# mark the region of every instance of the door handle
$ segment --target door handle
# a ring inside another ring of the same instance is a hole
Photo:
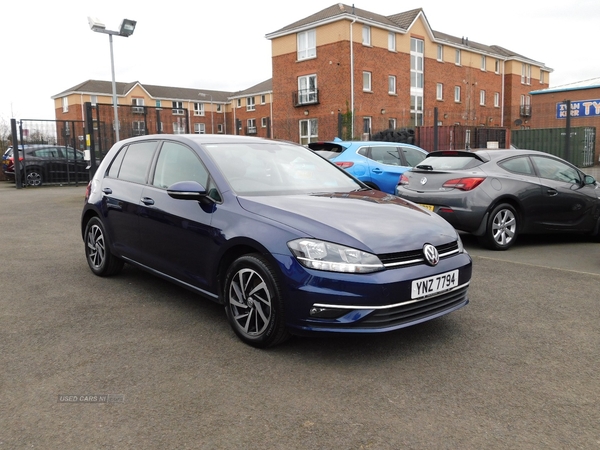
[[[558,191],[554,189],[548,189],[547,192],[548,196],[553,197],[553,196],[557,196],[558,195]]]
[[[108,188],[103,188],[102,191],[104,194],[108,195],[112,194],[112,189],[111,189],[107,187]]]
[[[144,197],[141,199],[142,203],[143,203],[148,206],[153,205],[154,205],[154,200],[152,198],[146,197]]]
[[[384,171],[380,170],[382,169],[376,168],[372,170],[373,173],[380,174]]]

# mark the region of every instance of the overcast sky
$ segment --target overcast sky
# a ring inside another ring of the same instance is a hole
[[[115,31],[123,18],[137,20],[136,32],[129,38],[115,36],[113,40],[116,80],[120,82],[138,81],[147,84],[230,91],[246,89],[271,77],[271,46],[265,35],[335,4],[332,0],[307,0],[291,2],[225,0],[217,1],[179,0],[174,3],[122,0],[32,0],[13,4],[11,13],[4,15],[0,33],[4,61],[0,84],[0,120],[16,119],[54,119],[54,104],[51,97],[88,79],[111,80],[109,39],[107,35],[91,32],[86,17],[96,17]],[[497,3],[456,2],[440,0],[410,0],[399,2],[384,0],[354,2],[356,7],[386,16],[421,7],[434,30],[488,45],[499,45],[542,63],[554,70],[550,75],[550,87],[600,77],[600,57],[597,49],[600,24],[600,0],[507,0]]]

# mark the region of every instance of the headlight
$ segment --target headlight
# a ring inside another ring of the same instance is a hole
[[[383,264],[376,255],[352,248],[328,242],[312,239],[304,238],[288,242],[288,246],[301,265],[308,268],[326,271],[352,273],[369,273],[379,271],[384,269]]]
[[[461,238],[459,233],[457,231],[457,241],[459,253],[463,253],[467,251],[464,248],[464,246]]]

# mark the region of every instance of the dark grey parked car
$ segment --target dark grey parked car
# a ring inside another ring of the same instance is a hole
[[[512,150],[447,151],[433,152],[419,165],[403,174],[396,191],[397,195],[419,204],[429,210],[438,213],[457,229],[479,236],[484,245],[497,250],[505,250],[515,243],[518,234],[566,232],[585,233],[598,240],[600,223],[600,188],[593,177],[585,174],[576,167],[557,157],[539,151]]]

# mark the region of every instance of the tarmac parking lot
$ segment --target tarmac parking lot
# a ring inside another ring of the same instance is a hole
[[[0,301],[0,449],[29,448],[58,449],[403,449],[599,449],[600,437],[600,245],[580,236],[520,237],[516,245],[505,253],[485,250],[469,235],[462,236],[474,262],[469,306],[440,319],[389,334],[332,338],[297,338],[270,350],[258,350],[241,343],[230,329],[222,307],[127,265],[119,277],[96,278],[87,267],[78,223],[86,187],[45,187],[16,190],[12,184],[0,181],[2,291]]]

